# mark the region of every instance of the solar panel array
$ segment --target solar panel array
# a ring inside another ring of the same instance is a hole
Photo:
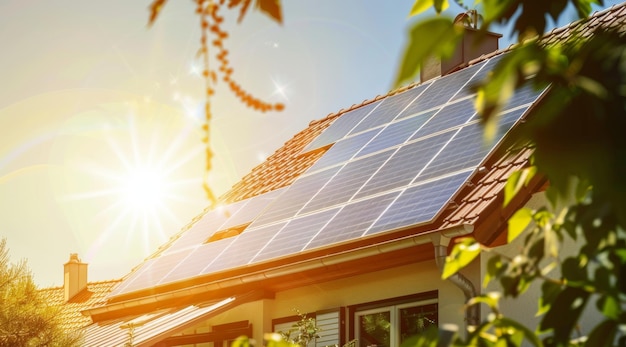
[[[146,261],[114,290],[113,296],[279,258],[377,234],[432,222],[494,148],[514,123],[518,121],[542,92],[528,87],[519,91],[505,108],[494,141],[485,144],[479,122],[474,111],[471,84],[484,78],[501,56],[492,59],[348,112],[339,117],[321,134],[306,147],[305,152],[332,144],[330,149],[306,172],[287,187],[211,211],[205,215],[158,257]],[[235,227],[246,228],[239,235],[208,242],[210,235]]]

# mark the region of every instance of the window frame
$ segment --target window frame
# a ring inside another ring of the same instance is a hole
[[[390,312],[390,323],[393,331],[390,336],[390,345],[395,346],[399,345],[400,333],[399,326],[400,310],[404,308],[417,306],[437,304],[437,319],[439,310],[438,303],[438,290],[427,292],[364,303],[348,306],[349,326],[349,339],[352,340],[359,337],[359,318],[364,315],[382,312]]]

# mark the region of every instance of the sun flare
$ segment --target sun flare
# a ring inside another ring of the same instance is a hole
[[[157,208],[167,198],[168,181],[166,175],[161,172],[157,169],[149,167],[138,167],[131,170],[121,177],[122,183],[120,189],[120,195],[125,204],[128,209],[139,212],[148,212]]]
[[[100,112],[105,121],[80,137],[80,143],[68,144],[68,148],[80,148],[80,151],[64,151],[69,166],[73,168],[75,180],[69,181],[72,192],[64,195],[64,201],[78,208],[98,206],[90,218],[100,229],[96,237],[86,241],[88,249],[85,258],[95,261],[108,262],[113,253],[121,252],[135,254],[142,258],[149,255],[200,210],[206,204],[201,187],[202,158],[203,150],[197,124],[194,120],[184,116],[184,111],[141,103],[107,105]]]

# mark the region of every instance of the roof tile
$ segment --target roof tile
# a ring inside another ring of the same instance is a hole
[[[59,307],[59,315],[64,331],[76,331],[92,323],[91,318],[83,315],[81,312],[90,308],[102,305],[105,301],[106,297],[121,280],[105,281],[88,283],[87,288],[81,291],[67,302],[64,299],[64,287],[60,287],[44,288],[39,291],[43,296],[50,306]]]

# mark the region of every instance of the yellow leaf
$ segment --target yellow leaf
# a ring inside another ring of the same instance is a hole
[[[531,210],[527,208],[523,208],[517,211],[516,211],[514,215],[509,218],[508,223],[508,242],[510,243],[522,233],[527,227],[533,219],[533,214]]]
[[[410,12],[409,17],[414,16],[426,11],[430,8],[434,6],[434,0],[416,0]]]

